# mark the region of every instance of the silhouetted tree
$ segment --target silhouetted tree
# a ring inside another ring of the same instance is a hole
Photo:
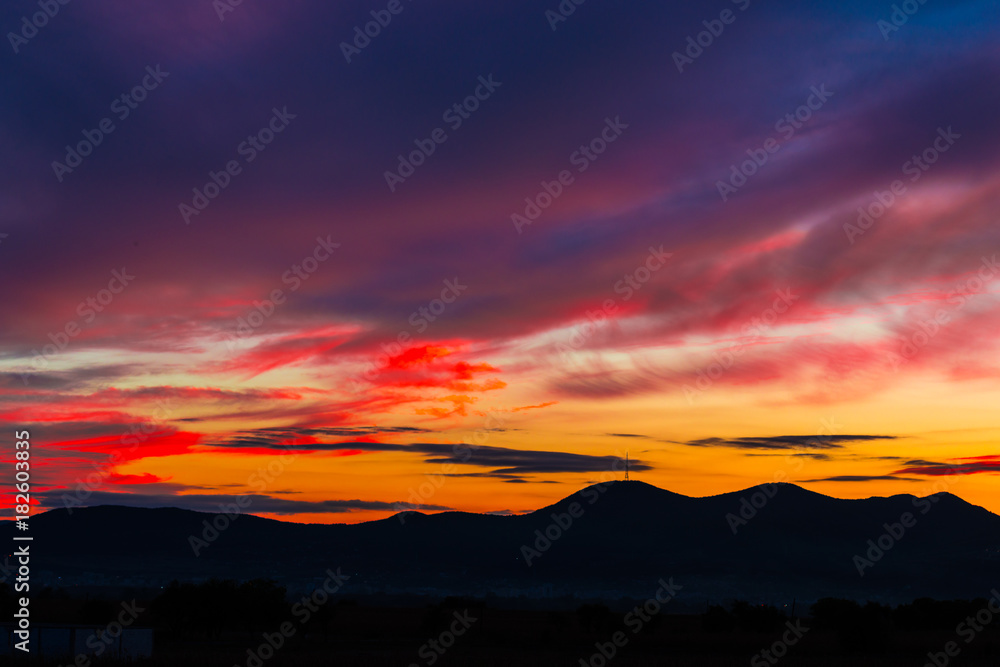
[[[976,601],[971,602],[962,600],[940,601],[927,598],[920,598],[909,604],[899,605],[893,613],[893,619],[896,626],[910,630],[927,631],[946,631],[954,629],[959,622],[970,615],[974,615],[977,611],[985,606],[986,602],[982,601],[981,606],[976,606]]]
[[[236,602],[239,608],[238,616],[240,625],[249,633],[254,634],[278,627],[283,621],[287,620],[290,614],[290,607],[286,601],[286,589],[277,585],[274,581],[261,579],[257,579],[243,583],[236,592]]]
[[[613,616],[609,609],[605,605],[599,604],[584,604],[579,607],[576,612],[578,622],[580,627],[583,632],[589,634],[602,633],[607,631],[612,624]]]
[[[422,634],[428,634],[438,631],[441,626],[446,620],[446,614],[441,604],[436,604],[432,605],[428,605],[425,613],[421,621],[420,629]]]
[[[813,604],[810,611],[816,628],[821,629],[837,629],[845,625],[851,617],[857,617],[860,612],[860,606],[854,601],[832,598],[824,598]]]
[[[116,615],[116,609],[114,604],[110,600],[88,598],[78,609],[76,615],[76,622],[82,624],[100,627],[108,625]]]
[[[10,586],[5,583],[0,584],[0,613],[5,620],[10,618],[16,611],[16,601],[14,593]]]
[[[735,601],[732,612],[737,624],[743,631],[759,633],[770,633],[780,628],[787,618],[783,612],[770,605],[752,605],[745,601]]]
[[[724,607],[717,605],[711,605],[702,617],[703,627],[706,631],[714,633],[719,632],[732,632],[736,626],[736,618],[728,611]]]
[[[339,608],[340,604],[333,601],[330,601],[318,607],[316,611],[311,613],[309,618],[303,627],[303,635],[320,634],[326,641],[329,636],[334,621],[340,614]],[[387,628],[386,631],[391,631],[391,628]]]
[[[237,585],[235,581],[214,579],[201,584],[172,582],[152,603],[151,610],[159,622],[163,623],[177,636],[200,634],[208,638],[218,638],[224,630],[240,630],[255,633],[275,627],[288,618],[289,606],[285,599],[285,589],[268,580],[256,580]]]
[[[843,648],[849,651],[870,652],[882,651],[887,647],[892,629],[892,612],[891,608],[872,602],[867,603],[864,607],[853,601],[825,598],[812,606],[811,611],[816,628],[834,629]]]

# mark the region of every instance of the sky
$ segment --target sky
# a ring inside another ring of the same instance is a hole
[[[39,3],[17,0],[3,6],[0,195],[0,431],[8,464],[16,432],[30,431],[35,510],[103,504],[182,507],[212,512],[238,501],[245,512],[289,521],[356,523],[406,510],[517,513],[540,508],[593,482],[622,478],[620,459],[628,453],[633,478],[691,496],[714,495],[779,480],[842,498],[949,492],[1000,513],[999,453],[1000,135],[1000,6],[990,0],[950,2],[689,3],[513,0],[488,7],[448,1],[231,3],[207,0],[68,3],[39,16]]]

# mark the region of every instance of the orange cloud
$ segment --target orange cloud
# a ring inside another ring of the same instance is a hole
[[[467,406],[475,402],[478,398],[461,395],[453,395],[434,399],[440,402],[449,402],[453,404],[453,408],[449,410],[445,408],[419,408],[415,410],[415,414],[428,415],[438,418],[443,418],[454,415],[467,416]]]
[[[544,408],[549,406],[558,404],[558,401],[550,401],[535,405],[517,407],[510,409],[509,412],[518,412],[527,410]]]

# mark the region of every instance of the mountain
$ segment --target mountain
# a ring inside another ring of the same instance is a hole
[[[31,518],[32,573],[48,584],[160,586],[173,579],[269,577],[296,589],[308,590],[329,568],[350,575],[347,594],[392,593],[553,596],[566,595],[600,598],[650,597],[660,577],[684,586],[678,600],[695,606],[739,598],[781,603],[832,596],[904,602],[919,597],[988,597],[1000,565],[1000,517],[949,494],[844,500],[824,496],[790,484],[772,484],[705,498],[686,497],[638,481],[589,486],[550,506],[525,515],[503,516],[451,512],[429,515],[411,511],[387,519],[353,525],[300,525],[246,515],[233,518],[176,509],[150,509],[106,506],[47,512]],[[0,539],[9,540],[15,529],[11,521],[0,525]],[[207,527],[214,522],[223,529],[216,533]]]

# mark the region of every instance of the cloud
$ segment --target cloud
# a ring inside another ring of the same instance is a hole
[[[0,311],[0,421],[44,425],[39,440],[91,447],[54,449],[50,460],[101,456],[93,441],[140,423],[154,393],[179,397],[177,419],[212,434],[272,424],[364,424],[387,413],[416,412],[431,423],[476,416],[510,382],[528,419],[553,398],[569,400],[561,418],[646,394],[676,400],[734,346],[742,353],[713,385],[742,401],[779,387],[795,406],[859,400],[927,373],[940,376],[915,387],[924,393],[996,377],[1000,346],[996,283],[954,309],[955,288],[980,268],[982,250],[1000,248],[1000,97],[983,93],[983,83],[1000,78],[993,0],[927,4],[919,20],[946,27],[883,49],[858,37],[861,27],[877,40],[870,9],[858,3],[757,3],[751,31],[736,30],[711,47],[709,72],[663,78],[673,51],[705,17],[698,3],[591,3],[554,40],[534,1],[448,7],[427,24],[408,12],[399,17],[399,38],[383,37],[348,68],[338,45],[368,10],[338,2],[244,3],[221,23],[206,0],[125,3],[96,0],[74,6],[77,21],[54,20],[17,66],[3,69],[5,88],[19,93],[0,108],[6,159],[0,166],[4,306]],[[504,86],[392,197],[380,175],[484,75],[493,72]],[[567,152],[596,135],[608,114],[619,114],[630,130],[521,236],[506,221],[523,200],[567,164]],[[162,60],[171,77],[82,166],[57,184],[48,166],[153,64]],[[188,227],[177,213],[178,199],[235,156],[234,147],[283,104],[299,118]],[[825,84],[836,94],[725,204],[715,185],[805,99],[809,86]],[[404,432],[258,431],[215,440],[214,451],[253,453],[285,448],[356,455],[376,449],[338,446],[335,440],[403,439]],[[952,123],[962,138],[853,244],[843,228],[900,174],[901,164],[930,144],[942,123]],[[690,447],[726,447],[747,452],[843,450],[853,442],[825,436],[690,440]],[[282,273],[301,264],[319,234],[333,234],[343,248],[291,293]],[[649,244],[666,244],[675,258],[626,300],[615,286],[640,263]],[[609,298],[621,308],[568,355],[589,357],[575,369],[559,358],[572,329]],[[940,306],[954,319],[897,369],[887,363]],[[125,262],[139,278],[88,320],[79,310]],[[746,336],[743,329],[790,287],[799,298],[764,337]],[[17,371],[33,367],[34,350],[53,345],[72,322],[80,331],[25,388]],[[257,377],[261,384],[288,374],[317,390],[240,391],[226,385],[234,376]],[[497,470],[552,466],[566,472],[606,462],[557,459],[538,451]],[[206,440],[157,434],[140,450],[200,453]],[[239,320],[264,320],[233,356],[222,349]],[[447,278],[470,288],[440,311],[434,301]],[[966,471],[991,472],[993,462],[960,461]],[[22,10],[7,2],[4,25],[16,25]],[[369,383],[363,374],[384,356],[388,361]],[[938,475],[946,464],[904,464]],[[130,359],[122,366],[95,364],[108,359]],[[414,456],[449,458],[414,447]],[[280,287],[284,303],[266,302]],[[84,76],[88,94],[75,94]]]
[[[448,445],[417,445],[429,456],[428,461],[435,463],[450,463],[486,467],[498,467],[493,473],[522,475],[536,473],[576,473],[609,471],[622,464],[621,458],[614,456],[596,456],[563,452],[528,450],[486,446],[470,447],[471,454]],[[638,460],[630,462],[630,468],[637,471],[653,470],[652,466]]]
[[[407,435],[431,433],[430,429],[408,426],[371,426],[317,427],[276,427],[237,432],[223,439],[204,443],[209,447],[232,448],[237,449],[247,447],[281,449],[286,449],[292,445],[321,444],[319,438],[324,437],[331,438],[372,436],[381,435]],[[317,447],[312,451],[321,451],[324,447]]]
[[[444,511],[454,509],[443,505],[418,505],[406,502],[390,502],[361,500],[357,499],[312,501],[290,500],[262,494],[247,494],[243,496],[227,494],[186,494],[182,495],[162,494],[124,493],[103,491],[95,491],[80,503],[90,507],[105,505],[137,507],[171,507],[203,512],[225,512],[226,508],[234,505],[243,507],[243,513],[288,515],[303,514],[340,514],[358,511],[392,511],[415,510]],[[39,494],[45,507],[54,508],[63,506],[62,491],[52,491]]]
[[[617,464],[622,464],[622,460],[615,456],[600,456],[540,450],[524,450],[504,447],[433,443],[413,443],[403,444],[354,440],[342,442],[318,442],[313,436],[324,429],[283,429],[276,431],[267,429],[239,434],[228,440],[206,443],[207,447],[236,451],[245,449],[257,452],[261,450],[278,451],[294,451],[302,453],[333,452],[407,452],[421,455],[429,463],[437,463],[497,468],[479,476],[496,476],[550,473],[574,473],[607,471]],[[638,471],[653,470],[652,466],[636,459],[630,462],[630,469]],[[307,437],[311,442],[300,442]]]
[[[14,389],[23,391],[36,390],[60,390],[65,391],[79,389],[97,381],[118,379],[131,376],[146,369],[133,364],[113,364],[83,366],[60,372],[28,370],[22,372],[0,372],[0,389]]]
[[[899,481],[916,482],[921,480],[917,478],[911,478],[894,475],[842,475],[830,477],[802,480],[803,483],[810,482],[856,482],[879,481]]]
[[[662,380],[657,375],[644,370],[635,371],[603,370],[601,371],[588,371],[564,374],[552,380],[550,386],[553,391],[563,396],[589,399],[616,398],[654,392]]]
[[[733,438],[729,439],[713,437],[694,440],[678,443],[690,446],[701,447],[723,447],[753,450],[786,450],[809,449],[839,449],[850,443],[896,439],[898,436],[870,435],[789,435],[785,436],[751,437]]]
[[[513,413],[536,409],[540,409],[554,405],[558,405],[558,401],[549,401],[534,405],[523,406],[515,407],[508,410]]]
[[[962,475],[988,473],[1000,473],[1000,456],[996,455],[958,458],[953,460],[959,463],[953,463],[926,461],[921,460],[909,461],[907,466],[895,472],[894,474],[912,474],[932,476]]]
[[[828,461],[834,458],[830,455],[825,453],[815,452],[797,452],[793,454],[784,454],[790,458],[806,458],[817,461]],[[757,457],[782,456],[782,454],[760,453],[753,452],[745,454],[747,456]],[[785,450],[777,450],[781,452]]]
[[[988,473],[1000,473],[1000,456],[994,455],[957,458],[947,462],[943,462],[920,459],[912,459],[905,462],[905,466],[888,474],[876,475],[845,475],[807,480],[804,482],[827,482],[902,481],[912,482],[921,480],[913,475],[932,476],[964,475]],[[877,457],[883,459],[890,459],[896,457]]]
[[[269,339],[254,345],[252,339],[240,339],[226,344],[234,346],[237,352],[231,359],[203,368],[203,372],[218,373],[233,373],[249,379],[274,369],[289,366],[294,366],[315,358],[327,355],[350,340],[358,331],[358,327],[325,327],[319,329],[282,333]]]

